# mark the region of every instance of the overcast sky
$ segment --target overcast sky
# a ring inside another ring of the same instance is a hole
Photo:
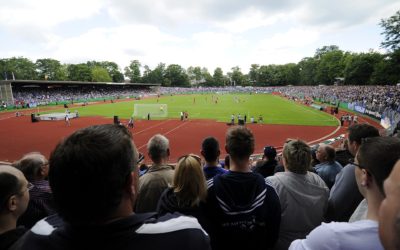
[[[303,57],[313,56],[316,49],[326,45],[338,45],[342,50],[356,52],[366,52],[370,49],[383,51],[379,47],[383,38],[381,34],[382,30],[378,24],[380,19],[389,17],[400,9],[400,0],[304,0],[279,0],[273,1],[263,0],[99,0],[0,0],[0,58],[19,56],[26,57],[34,61],[41,58],[53,58],[65,63],[84,63],[89,60],[104,61],[114,61],[123,69],[132,60],[136,59],[153,69],[158,63],[179,64],[185,68],[192,66],[207,67],[212,74],[215,67],[222,67],[225,73],[233,67],[238,65],[246,74],[251,64],[256,63],[262,65],[273,64],[298,63]]]

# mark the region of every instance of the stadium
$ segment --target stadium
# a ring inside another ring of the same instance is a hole
[[[246,125],[254,131],[256,138],[255,157],[262,155],[262,149],[268,144],[280,149],[287,138],[297,138],[307,141],[311,146],[322,142],[333,143],[343,137],[347,127],[341,127],[338,118],[347,112],[355,112],[359,107],[353,103],[341,103],[340,114],[331,115],[330,110],[337,104],[330,101],[311,103],[305,94],[301,97],[289,95],[297,87],[253,88],[165,88],[158,86],[134,85],[114,85],[110,94],[91,99],[67,98],[58,102],[40,99],[25,103],[28,109],[16,109],[12,112],[2,112],[2,131],[13,127],[13,131],[5,133],[2,142],[2,153],[0,161],[13,161],[26,152],[33,151],[43,152],[47,157],[60,139],[77,129],[98,123],[111,123],[118,119],[122,124],[127,125],[129,118],[134,117],[135,127],[132,131],[139,150],[145,152],[145,146],[149,138],[158,133],[168,135],[174,148],[171,154],[171,161],[175,161],[179,156],[189,152],[198,153],[202,138],[213,135],[223,143],[225,132],[231,121],[231,116],[234,115],[234,124],[238,123],[238,115],[247,118]],[[84,95],[86,87],[102,89],[103,84],[65,82],[60,88],[60,83],[53,83],[46,81],[14,81],[3,84],[17,85],[18,95],[27,89],[29,94],[39,89],[31,86],[39,86],[55,96],[70,90],[72,86]],[[360,122],[372,123],[383,129],[376,117],[360,114]],[[71,120],[72,126],[64,126],[64,120],[66,109],[74,116],[76,112],[80,116]],[[179,120],[181,111],[188,111],[189,117],[184,123]],[[41,122],[29,124],[32,120],[31,113]],[[15,112],[25,115],[16,117]],[[165,106],[164,110],[160,112],[160,106]],[[44,100],[48,104],[43,107]],[[252,116],[255,123],[250,122]],[[187,144],[188,139],[193,143]],[[150,120],[146,117],[150,113]],[[306,93],[310,90],[302,90]],[[261,115],[262,121],[258,121]],[[221,158],[226,156],[222,153]],[[128,92],[127,87],[131,88]]]
[[[209,1],[82,1],[35,1],[4,2],[1,16],[0,104],[0,249],[36,250],[43,249],[81,249],[212,250],[400,249],[400,9],[400,2],[371,0],[367,3],[331,1]]]

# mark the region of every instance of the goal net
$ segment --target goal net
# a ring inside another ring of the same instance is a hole
[[[168,113],[168,105],[166,104],[134,104],[134,111],[133,116],[145,119],[147,118],[148,114],[150,114],[150,117],[160,118],[164,118],[167,117]]]

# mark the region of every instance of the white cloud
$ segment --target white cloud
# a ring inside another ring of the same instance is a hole
[[[259,44],[257,50],[261,52],[264,51],[279,50],[297,48],[301,48],[305,46],[313,43],[317,41],[319,37],[319,33],[317,31],[309,29],[290,29],[288,32],[276,34],[270,38],[263,39]]]
[[[163,33],[156,27],[148,25],[131,25],[129,26],[123,26],[115,28],[99,28],[93,29],[79,36],[66,39],[57,36],[51,37],[46,49],[53,52],[53,58],[63,58],[70,62],[84,62],[87,60],[105,60],[117,62],[121,67],[129,64],[130,60],[137,59],[141,60],[161,52],[161,48],[166,44],[181,43],[182,39]]]
[[[61,23],[69,21],[73,21],[81,19],[87,19],[96,14],[99,13],[100,9],[105,6],[105,1],[99,0],[84,0],[86,1],[76,0],[61,1],[51,0],[40,0],[36,1],[22,0],[14,0],[12,1],[2,1],[5,3],[1,3],[0,14],[0,25],[6,27],[14,28],[28,26],[28,27],[49,28],[54,27]]]
[[[383,0],[355,1],[341,0],[333,1],[309,0],[300,1],[290,0],[273,1],[253,0],[199,0],[195,1],[175,0],[84,0],[40,0],[34,1],[26,0],[0,1],[0,53],[2,57],[23,56],[33,60],[48,57],[59,60],[64,63],[81,63],[90,60],[105,60],[117,62],[122,69],[132,60],[137,59],[153,68],[161,61],[167,64],[176,63],[184,67],[193,66],[208,67],[211,73],[215,67],[222,67],[225,72],[234,66],[239,66],[246,72],[252,63],[264,64],[298,62],[301,58],[312,55],[315,50],[324,45],[336,44],[359,51],[366,51],[370,48],[379,48],[380,29],[378,24],[381,18],[387,18],[400,8],[400,2],[396,0]]]
[[[268,16],[260,10],[255,8],[251,7],[239,14],[238,16],[231,20],[225,21],[217,21],[216,24],[217,27],[221,27],[233,33],[239,33],[244,32],[251,29],[267,26],[271,25],[275,23],[279,20],[284,18],[287,15],[281,14],[276,15]]]

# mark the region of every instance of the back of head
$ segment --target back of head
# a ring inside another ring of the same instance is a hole
[[[383,182],[389,175],[392,169],[397,161],[400,157],[400,139],[392,137],[374,137],[372,138],[367,138],[362,141],[360,148],[357,155],[358,164],[363,168],[365,168],[373,177],[377,183],[377,186],[383,195]]]
[[[164,136],[160,134],[155,135],[149,139],[147,146],[148,152],[153,162],[158,163],[164,158],[168,157],[169,155],[169,140]]]
[[[253,135],[251,131],[247,127],[243,126],[234,126],[227,130],[226,137],[226,148],[233,162],[234,161],[239,161],[248,160],[251,154],[253,154],[255,145],[255,140]]]
[[[361,141],[363,138],[374,137],[380,136],[379,133],[378,129],[368,124],[357,124],[350,126],[348,129],[348,140],[351,144],[351,142],[356,142],[361,145]]]
[[[6,165],[0,164],[0,217],[6,216],[7,219],[3,218],[1,219],[2,223],[0,223],[0,229],[10,229],[10,226],[15,226],[16,221],[26,210],[28,205],[29,199],[29,184],[22,172],[14,167],[10,165]]]
[[[25,176],[29,181],[33,181],[38,179],[42,179],[48,176],[43,176],[42,173],[42,167],[43,167],[48,163],[47,160],[44,155],[41,154],[37,152],[32,152],[23,156],[20,160],[19,160],[12,164],[21,171],[22,171]]]
[[[193,206],[197,205],[200,201],[204,201],[207,193],[206,181],[201,164],[199,156],[187,155],[178,160],[175,170],[173,184],[173,189],[177,196],[180,203],[188,205]]]
[[[105,124],[88,127],[75,132],[57,145],[50,157],[50,166],[49,179],[56,205],[61,216],[68,222],[72,224],[79,225],[96,224],[108,219],[117,208],[121,201],[129,176],[134,169],[137,157],[137,151],[132,141],[132,137],[130,133],[125,127],[112,124]]]
[[[283,154],[284,159],[286,168],[290,171],[299,174],[306,174],[310,167],[311,161],[311,150],[309,146],[303,141],[299,140],[291,140],[284,145]]]
[[[202,149],[203,155],[206,161],[209,162],[216,161],[220,154],[220,152],[219,143],[217,139],[213,137],[208,137],[204,139],[202,143]]]
[[[264,156],[268,158],[268,160],[272,160],[275,159],[275,158],[277,154],[276,149],[272,146],[266,146],[264,149]]]
[[[1,214],[6,210],[7,206],[8,199],[13,195],[19,193],[22,187],[22,182],[21,184],[18,178],[12,170],[13,167],[8,165],[0,165],[0,206],[1,204],[0,210],[0,214]]]

